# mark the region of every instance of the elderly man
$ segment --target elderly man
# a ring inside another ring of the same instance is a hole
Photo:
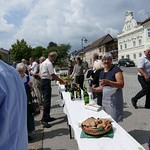
[[[59,81],[59,82],[64,84],[64,81],[59,78],[54,72],[53,64],[52,63],[56,60],[57,56],[58,56],[56,52],[52,52],[50,53],[49,53],[48,57],[40,66],[40,70],[41,84],[41,88],[43,95],[44,101],[44,105],[43,116],[41,122],[44,126],[45,127],[52,127],[47,123],[55,120],[57,119],[50,117],[50,113],[51,99],[51,79]]]
[[[139,108],[137,107],[137,103],[138,99],[139,99],[144,96],[146,95],[145,108],[150,109],[150,48],[149,48],[144,51],[144,55],[141,57],[140,58],[138,64],[138,80],[141,85],[142,89],[142,90],[137,93],[131,100],[132,104],[135,108],[135,109]]]

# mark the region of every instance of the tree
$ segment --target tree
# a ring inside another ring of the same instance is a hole
[[[69,52],[71,47],[70,44],[65,44],[57,45],[56,43],[50,42],[47,48],[47,56],[48,54],[49,53],[53,51],[57,52],[58,56],[56,61],[55,64],[56,65],[60,66],[61,68],[64,64],[64,60],[65,60],[67,55],[68,55]]]
[[[36,59],[36,58],[40,58],[42,55],[43,57],[46,51],[46,48],[45,48],[41,46],[36,46],[38,47],[32,48],[31,55],[32,57]]]
[[[28,60],[31,55],[31,52],[32,48],[31,47],[27,45],[26,41],[23,39],[20,41],[17,39],[16,44],[15,42],[12,46],[11,44],[10,52],[10,56],[11,62],[15,61],[19,61],[23,58]]]
[[[50,47],[54,47],[58,45],[57,44],[53,42],[49,42],[48,46],[47,47],[48,50]]]

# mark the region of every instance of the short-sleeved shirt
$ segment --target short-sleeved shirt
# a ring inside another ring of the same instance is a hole
[[[51,79],[51,75],[54,74],[54,70],[52,62],[47,58],[40,66],[40,75],[41,79]]]
[[[107,79],[112,81],[116,81],[115,74],[119,72],[123,72],[122,71],[119,67],[115,66],[112,66],[110,70],[108,72],[104,72],[104,69],[100,72],[99,79]]]
[[[147,56],[144,56],[140,57],[138,64],[138,68],[142,68],[149,77],[150,77],[150,58],[146,57]],[[138,75],[142,76],[143,75],[139,72],[138,71]]]
[[[75,72],[75,76],[80,76],[84,75],[83,72],[83,65],[81,64],[77,64],[74,66]]]

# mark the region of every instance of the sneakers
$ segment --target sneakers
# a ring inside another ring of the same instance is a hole
[[[41,124],[42,124],[44,128],[48,128],[53,127],[49,124],[48,123],[48,122],[41,120]]]
[[[138,110],[137,103],[134,99],[133,97],[131,100],[132,104],[136,110],[137,108]]]
[[[51,122],[56,120],[56,118],[51,117],[43,119],[45,122]]]
[[[51,117],[45,120],[48,122],[51,122],[56,120],[56,118]]]

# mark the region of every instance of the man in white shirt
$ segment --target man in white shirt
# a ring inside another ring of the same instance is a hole
[[[22,80],[17,70],[0,60],[0,140],[0,150],[26,150],[28,149],[27,124],[27,98],[24,85]]]
[[[142,90],[137,93],[131,100],[132,104],[135,108],[135,109],[139,108],[137,107],[137,103],[138,99],[139,99],[144,96],[146,95],[145,108],[150,109],[150,48],[146,49],[144,52],[144,56],[140,57],[138,64],[138,80],[141,85],[142,89]]]
[[[48,128],[48,127],[52,127],[48,124],[48,122],[56,120],[55,118],[50,117],[50,113],[51,99],[51,79],[54,80],[56,80],[63,84],[64,84],[64,81],[59,78],[55,73],[54,70],[53,65],[52,63],[56,60],[57,56],[58,56],[56,52],[53,52],[49,53],[48,57],[40,66],[40,70],[41,84],[41,88],[43,95],[44,101],[44,105],[43,116],[41,122],[44,126]]]
[[[29,67],[29,71],[31,76],[32,76],[35,68],[38,64],[37,63],[32,56],[29,60],[30,64],[28,67]]]

